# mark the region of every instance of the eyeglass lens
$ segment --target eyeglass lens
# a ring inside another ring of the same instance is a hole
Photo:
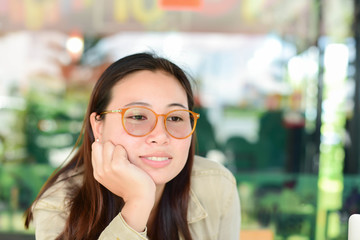
[[[124,126],[127,132],[135,136],[142,136],[147,134],[151,132],[155,128],[156,120],[156,116],[153,112],[148,109],[144,108],[129,108],[124,112],[123,120]],[[191,134],[193,128],[194,116],[190,112],[183,110],[177,110],[170,113],[166,116],[165,123],[166,129],[169,134],[177,138],[182,138],[186,137]],[[157,121],[161,121],[160,119]]]

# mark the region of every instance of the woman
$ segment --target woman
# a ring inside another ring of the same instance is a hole
[[[33,219],[37,239],[112,239],[131,240],[138,239],[165,240],[238,239],[240,226],[240,205],[235,180],[231,173],[219,164],[194,156],[195,139],[193,135],[199,115],[191,111],[194,104],[190,82],[182,70],[170,61],[145,53],[139,53],[122,58],[111,65],[102,75],[93,89],[83,126],[81,144],[75,156],[49,179],[26,214],[26,228]]]

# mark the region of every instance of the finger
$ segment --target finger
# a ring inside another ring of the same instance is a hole
[[[112,160],[115,147],[114,144],[109,141],[108,141],[104,143],[103,148],[102,156],[103,158],[103,163],[102,161],[103,168],[105,172],[105,173],[110,171],[111,169],[111,162]]]
[[[125,149],[122,145],[116,145],[114,151],[112,161],[113,164],[126,164],[130,163],[128,159],[128,157],[127,153]]]
[[[102,144],[98,142],[94,142],[92,145],[92,149],[91,156],[92,163],[94,174],[94,175],[103,172],[103,158],[102,156],[103,148]]]

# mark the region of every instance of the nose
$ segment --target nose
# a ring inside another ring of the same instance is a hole
[[[164,120],[165,116],[163,113],[162,115],[158,115],[158,119],[155,127],[152,131],[147,137],[147,142],[149,143],[166,144],[169,142],[170,136],[166,129]]]

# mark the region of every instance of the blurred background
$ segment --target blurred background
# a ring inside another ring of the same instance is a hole
[[[145,51],[154,52],[175,62],[193,77],[196,100],[196,109],[201,115],[197,130],[197,154],[222,163],[233,172],[237,180],[242,207],[242,239],[314,240],[347,240],[347,221],[351,214],[360,212],[360,105],[360,15],[360,0],[189,0],[0,0],[0,239],[33,238],[33,229],[25,231],[23,227],[23,212],[29,206],[52,171],[67,159],[78,136],[91,89],[101,73],[111,62],[129,54]]]

